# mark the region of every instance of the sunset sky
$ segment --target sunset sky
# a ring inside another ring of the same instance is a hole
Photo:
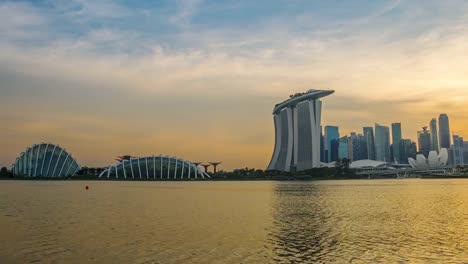
[[[266,168],[274,147],[273,106],[291,94],[312,88],[336,90],[335,94],[323,99],[323,125],[339,125],[341,136],[378,123],[389,126],[393,122],[402,122],[403,137],[415,140],[417,131],[440,113],[448,113],[452,132],[468,137],[468,1],[461,0],[341,1],[304,0],[266,1],[149,1],[46,0],[42,1],[0,1],[0,118],[2,125],[0,132],[0,166],[10,166],[21,151],[34,143],[53,142],[68,149],[82,166],[102,166],[112,164],[117,155],[173,155],[193,161],[223,161],[222,170],[243,167]]]

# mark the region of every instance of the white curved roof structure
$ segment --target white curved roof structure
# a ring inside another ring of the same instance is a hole
[[[27,148],[16,160],[12,167],[13,174],[25,177],[67,177],[75,175],[80,169],[80,167],[75,159],[63,148],[58,145],[47,143],[39,143]]]
[[[408,161],[410,165],[414,168],[416,168],[418,166],[416,160],[412,158],[408,158]]]
[[[423,168],[428,167],[428,165],[426,157],[422,154],[417,154],[416,159],[416,163],[418,168]]]
[[[208,174],[204,172],[193,163],[176,157],[164,156],[160,155],[158,156],[151,156],[135,158],[131,158],[130,160],[125,160],[104,170],[99,176],[99,178],[116,179],[148,180],[165,179],[197,179],[200,177],[201,179],[210,178]]]
[[[350,164],[350,168],[354,169],[367,168],[379,168],[386,167],[387,163],[383,161],[369,160],[357,160],[359,161],[355,161]]]
[[[434,168],[439,166],[439,160],[437,151],[430,151],[429,153],[428,160],[427,158],[429,167]]]
[[[440,151],[439,155],[439,159],[440,165],[446,165],[448,161],[449,156],[448,153],[448,152],[446,148],[442,148]]]

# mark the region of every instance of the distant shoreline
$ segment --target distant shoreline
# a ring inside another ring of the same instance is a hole
[[[261,178],[241,179],[237,178],[225,179],[220,178],[202,179],[156,179],[112,179],[90,178],[83,177],[61,178],[39,178],[35,177],[27,178],[22,177],[20,178],[0,178],[0,181],[10,181],[14,180],[25,181],[91,181],[114,182],[203,182],[210,181],[208,182],[221,181],[276,181],[280,182],[285,181],[293,181],[304,182],[315,181],[338,180],[371,180],[394,179],[398,179],[393,177],[381,177],[370,178],[361,177],[363,178],[349,177],[323,177],[315,178],[299,179],[291,177],[279,178]],[[423,176],[408,178],[398,178],[401,179],[468,179],[468,175],[426,175],[428,176]]]

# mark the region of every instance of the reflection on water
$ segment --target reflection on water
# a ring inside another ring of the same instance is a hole
[[[338,181],[290,184],[277,184],[275,190],[275,200],[273,214],[274,227],[270,235],[270,240],[273,244],[274,260],[285,263],[314,263],[318,262],[331,263],[341,262],[354,263],[396,262],[403,263],[468,263],[468,181],[454,181],[392,180],[390,181]]]
[[[276,261],[288,263],[294,262],[299,263],[306,261],[315,262],[323,259],[324,255],[334,251],[334,247],[336,244],[336,235],[327,223],[333,220],[331,213],[322,203],[318,202],[324,190],[318,186],[313,184],[279,184],[275,189],[275,200],[273,218],[275,228],[271,232],[270,242],[276,245],[273,249]]]
[[[357,180],[353,181],[323,181],[302,183],[250,182],[56,182],[0,181],[0,263],[379,263],[468,263],[468,180]],[[92,189],[85,191],[84,185],[90,185]]]

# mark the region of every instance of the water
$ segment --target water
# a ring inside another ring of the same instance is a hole
[[[302,183],[290,182],[90,182],[0,181],[0,263],[379,263],[468,263],[468,180],[379,180],[323,181]],[[85,190],[85,185],[90,185],[90,190]]]

